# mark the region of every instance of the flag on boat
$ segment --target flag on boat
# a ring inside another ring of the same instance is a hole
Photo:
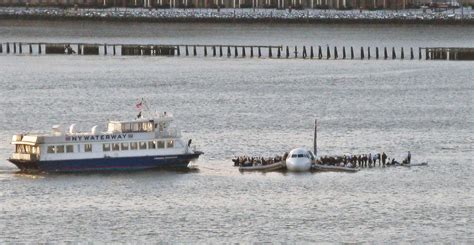
[[[143,105],[143,99],[138,103],[136,105],[137,110],[138,109],[142,109]]]

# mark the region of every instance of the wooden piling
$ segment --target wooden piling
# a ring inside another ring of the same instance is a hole
[[[63,44],[46,44],[45,47],[45,53],[48,54],[65,54],[65,49]]]
[[[84,45],[83,52],[84,55],[99,55],[99,45],[93,44],[89,45]],[[63,52],[64,54],[64,51]]]
[[[121,45],[121,54],[122,56],[135,55],[142,55],[142,51],[140,47],[136,45]],[[85,56],[86,52],[86,45],[83,45],[83,53]]]
[[[77,54],[101,55],[102,47],[103,45],[103,54],[108,55],[110,51],[114,55],[181,55],[181,45],[131,45],[111,44],[87,44],[47,43],[29,43],[13,42],[0,44],[0,53],[6,53],[23,54],[23,48],[26,48],[25,54],[36,54],[33,46],[37,46],[37,53],[41,55],[44,44],[46,54],[65,54],[67,49],[71,52],[71,46],[77,47]],[[278,59],[285,55],[287,59],[294,54],[294,58],[313,59],[317,54],[319,59],[325,58],[330,59],[340,59],[338,58],[347,59],[349,55],[343,45],[342,50],[342,54],[340,57],[338,47],[334,45],[334,50],[332,51],[330,45],[326,46],[326,54],[323,54],[322,47],[318,44],[318,55],[312,45],[311,47],[302,46],[301,54],[298,53],[298,46],[294,46],[294,51],[291,55],[288,45],[284,51],[284,46],[225,46],[219,45],[220,57],[224,55],[223,47],[228,49],[228,57],[234,56],[230,48],[235,49],[235,57],[240,57],[238,53],[241,47],[242,57],[247,57],[249,51],[251,57],[257,56],[254,52],[254,48],[258,49],[258,57],[262,56],[261,50],[268,48],[268,57],[272,58],[275,47]],[[444,47],[434,47],[430,48],[418,48],[418,59],[453,60],[471,60],[474,55],[472,49],[466,48]],[[403,59],[408,58],[408,53],[405,58],[405,51],[404,47],[400,47],[400,54],[397,54],[396,47],[392,46],[391,54],[388,54],[388,47],[383,47],[383,55],[379,47],[375,47],[375,53],[374,57],[377,59],[381,58],[388,59]],[[183,45],[187,56],[189,56],[189,48],[193,47],[193,55],[198,56],[197,49],[203,48],[204,56],[210,56],[207,45]],[[373,59],[371,47],[367,47],[367,51],[361,46],[360,59]],[[409,47],[409,56],[411,60],[415,59],[415,51],[413,47]],[[213,46],[211,45],[213,57],[217,56],[217,49],[218,45]],[[351,59],[355,59],[354,47],[351,47]],[[122,53],[115,50],[117,45],[122,49]],[[331,51],[335,52],[331,58]],[[286,51],[286,54],[281,53]]]

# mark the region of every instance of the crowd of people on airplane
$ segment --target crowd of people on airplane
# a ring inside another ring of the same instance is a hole
[[[266,157],[268,158],[262,157],[252,157],[244,155],[244,156],[235,157],[231,160],[234,162],[234,166],[238,167],[243,166],[243,167],[256,166],[268,165],[279,162],[287,158],[288,154],[289,153],[285,153],[281,156],[277,155],[273,157]]]
[[[411,154],[409,150],[407,156],[402,162],[398,162],[395,158],[389,158],[385,152],[372,154],[373,153],[365,154],[353,155],[331,156],[323,156],[318,159],[314,161],[314,164],[319,164],[323,165],[343,167],[354,168],[358,167],[361,168],[370,168],[378,166],[380,167],[410,164],[411,160]],[[268,165],[279,162],[286,159],[288,157],[288,153],[286,151],[282,156],[278,155],[274,157],[251,157],[246,155],[233,158],[234,166],[239,167],[243,166],[244,167],[257,166]]]
[[[365,154],[354,155],[332,156],[324,156],[315,162],[318,164],[333,166],[337,166],[355,168],[357,167],[362,168],[381,166],[385,167],[386,166],[393,166],[397,165],[410,164],[411,160],[411,154],[409,150],[407,156],[401,163],[394,158],[389,158],[385,152],[372,154],[373,153]]]

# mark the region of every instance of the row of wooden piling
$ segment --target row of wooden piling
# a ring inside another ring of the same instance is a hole
[[[404,48],[397,49],[394,47],[389,48],[385,47],[381,48],[361,47],[357,57],[354,47],[351,46],[347,48],[344,45],[342,48],[326,46],[302,46],[300,50],[297,46],[264,46],[242,45],[146,45],[124,44],[81,44],[59,43],[7,43],[0,43],[0,54],[43,54],[43,46],[44,48],[44,54],[67,54],[90,55],[133,55],[138,56],[142,55],[163,56],[183,56],[244,57],[292,58],[315,59],[413,59],[423,59],[423,52],[425,59],[454,60],[474,60],[474,48],[418,48],[417,53],[414,48],[409,48],[406,54]],[[23,52],[23,47],[28,47],[27,51]]]

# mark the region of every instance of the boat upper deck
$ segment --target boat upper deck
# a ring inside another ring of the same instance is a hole
[[[107,132],[112,133],[123,133],[146,132],[163,131],[168,128],[173,120],[173,116],[165,112],[162,114],[158,114],[151,119],[141,118],[135,120],[127,121],[108,121],[108,128]]]
[[[141,117],[133,120],[117,121],[108,121],[106,131],[101,132],[97,130],[97,126],[93,126],[90,131],[84,131],[82,132],[76,131],[76,125],[72,124],[67,131],[64,131],[60,125],[53,125],[51,134],[17,134],[12,137],[12,144],[39,145],[37,144],[77,141],[111,141],[129,139],[133,138],[138,139],[167,138],[177,138],[181,137],[180,131],[176,128],[171,126],[173,119],[173,115],[165,113],[155,115],[151,118],[145,118]]]

